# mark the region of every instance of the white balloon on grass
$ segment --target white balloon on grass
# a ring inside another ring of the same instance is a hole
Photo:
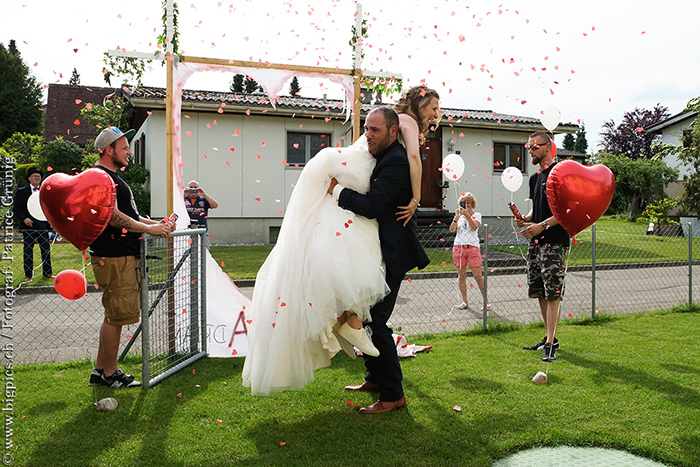
[[[547,106],[543,111],[540,121],[545,128],[551,132],[558,126],[561,120],[561,113],[556,106]]]
[[[34,192],[29,198],[27,202],[27,208],[31,216],[40,221],[45,221],[47,220],[40,205],[39,192]]]
[[[451,181],[455,181],[461,177],[464,171],[464,161],[460,155],[454,154],[448,154],[443,160],[442,169],[443,175],[447,180]]]
[[[521,187],[523,179],[522,172],[517,168],[513,166],[506,168],[502,174],[501,180],[503,185],[508,191],[513,192],[517,191]]]

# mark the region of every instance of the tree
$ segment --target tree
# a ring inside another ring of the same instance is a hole
[[[563,147],[564,149],[573,151],[575,146],[575,142],[574,135],[572,134],[567,134],[564,136],[563,143]]]
[[[700,96],[690,100],[686,107],[685,112],[693,111],[698,112],[698,116],[691,124],[691,131],[683,134],[682,139],[683,146],[679,148],[678,159],[689,169],[689,173],[683,177],[684,181],[685,189],[684,193],[681,197],[681,205],[687,209],[700,214]]]
[[[581,153],[586,154],[588,147],[588,143],[586,137],[585,125],[582,125],[581,129],[577,131],[576,135],[576,139],[573,150]]]
[[[3,143],[1,147],[6,151],[7,155],[15,159],[16,164],[25,164],[35,162],[43,146],[43,136],[26,133],[16,132]]]
[[[80,146],[70,141],[66,141],[61,137],[57,137],[55,140],[45,144],[42,149],[37,158],[37,163],[46,174],[60,173],[64,173],[72,175],[80,172],[82,167],[82,163],[85,152]]]
[[[93,104],[89,109],[87,105],[81,109],[81,115],[86,124],[96,129],[101,130],[110,126],[115,126],[121,129],[125,128],[129,126],[134,112],[133,106],[127,101],[118,96],[113,96],[103,102],[104,105]]]
[[[290,87],[290,96],[293,97],[298,97],[300,94],[301,89],[298,80],[299,79],[295,76],[292,81]]]
[[[230,87],[230,91],[237,93],[242,92],[249,93],[253,93],[259,90],[262,91],[262,87],[254,80],[251,77],[240,74],[235,74]]]
[[[40,109],[43,97],[41,86],[31,74],[28,67],[24,63],[16,46],[15,41],[11,39],[8,50],[0,42],[0,110],[0,143],[4,142],[10,136],[16,132],[22,132],[32,134],[41,134],[43,130],[43,115]]]
[[[74,67],[71,78],[70,77],[69,85],[79,85],[80,83],[80,76],[78,73],[76,68]]]
[[[669,184],[677,179],[678,171],[665,164],[661,158],[654,157],[650,159],[644,158],[633,159],[622,154],[602,153],[600,157],[600,162],[611,170],[615,177],[615,194],[611,205],[617,212],[630,208],[629,219],[635,221],[643,206],[655,197],[662,198],[666,196],[664,190]]]
[[[244,89],[246,93],[253,93],[259,90],[261,91],[263,90],[261,86],[254,80],[250,77],[246,77],[245,82],[245,89]]]
[[[245,76],[241,74],[235,74],[232,82],[230,86],[230,88],[231,92],[238,93],[242,93],[244,90],[244,82]]]
[[[634,111],[625,113],[621,124],[616,126],[613,120],[603,122],[603,131],[601,131],[602,143],[605,152],[623,155],[633,159],[642,158],[650,158],[655,156],[651,145],[661,137],[645,132],[644,129],[670,116],[667,107],[658,104],[651,110],[635,108]]]

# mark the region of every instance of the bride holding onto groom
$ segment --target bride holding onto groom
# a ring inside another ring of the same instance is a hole
[[[415,210],[420,200],[420,160],[418,149],[430,121],[439,119],[439,96],[431,89],[418,86],[408,91],[396,106],[400,113],[387,106],[375,108],[366,117],[363,136],[348,148],[324,148],[307,163],[296,185],[284,218],[277,244],[258,273],[251,306],[247,313],[249,320],[249,352],[243,367],[243,384],[250,387],[253,394],[263,394],[286,389],[300,389],[313,380],[314,369],[330,365],[330,360],[341,348],[354,358],[353,345],[362,351],[366,370],[364,382],[347,390],[379,393],[379,401],[359,411],[370,414],[390,411],[406,406],[402,385],[402,372],[388,322],[395,305],[401,283],[408,270],[425,267],[430,262],[418,240]],[[371,330],[370,338],[363,325]],[[400,135],[406,147],[399,142]]]

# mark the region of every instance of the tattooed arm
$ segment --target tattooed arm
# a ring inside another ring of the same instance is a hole
[[[154,235],[158,235],[167,237],[173,230],[169,225],[163,222],[157,222],[142,218],[138,221],[122,213],[115,207],[111,218],[108,224],[123,231],[141,233],[145,232]]]

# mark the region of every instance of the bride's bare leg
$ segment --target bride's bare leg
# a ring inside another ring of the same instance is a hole
[[[349,314],[348,311],[345,311],[337,317],[337,322],[339,326],[341,326],[346,322],[347,322]]]
[[[350,327],[354,329],[361,329],[363,328],[363,324],[362,322],[357,315],[351,312],[347,311],[346,310],[347,316],[347,322]]]

